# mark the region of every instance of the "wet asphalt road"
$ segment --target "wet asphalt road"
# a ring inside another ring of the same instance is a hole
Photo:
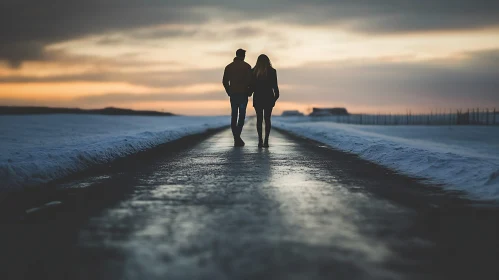
[[[164,152],[160,148],[153,154],[121,165],[106,172],[86,175],[59,185],[60,193],[53,198],[62,201],[61,205],[28,215],[21,220],[3,222],[1,237],[3,270],[9,279],[330,279],[498,279],[498,208],[474,203],[455,194],[443,192],[437,186],[428,186],[347,154],[332,150],[273,130],[270,149],[258,149],[253,123],[249,123],[242,134],[248,146],[234,149],[230,129],[184,144],[176,144],[174,152]]]

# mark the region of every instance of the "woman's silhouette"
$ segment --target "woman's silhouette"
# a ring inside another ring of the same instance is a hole
[[[257,130],[259,138],[258,147],[269,147],[268,141],[271,128],[271,118],[272,110],[275,105],[275,103],[279,97],[279,91],[276,70],[273,68],[269,58],[265,54],[261,54],[258,58],[255,66],[253,69],[251,86],[254,93],[253,102],[257,117]],[[262,139],[262,121],[265,120],[265,140]]]

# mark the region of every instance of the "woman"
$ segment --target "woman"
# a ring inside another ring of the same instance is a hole
[[[275,105],[275,103],[279,97],[279,91],[276,70],[273,68],[269,58],[265,54],[261,54],[258,58],[255,67],[253,68],[252,75],[251,89],[254,93],[253,102],[253,106],[255,109],[257,117],[257,130],[259,138],[258,147],[269,147],[268,141],[271,128],[271,118],[272,110]],[[262,121],[265,120],[265,140],[262,139]]]

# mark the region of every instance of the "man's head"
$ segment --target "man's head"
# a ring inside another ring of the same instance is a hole
[[[236,52],[236,57],[237,57],[244,60],[245,56],[246,50],[242,49],[238,49]]]

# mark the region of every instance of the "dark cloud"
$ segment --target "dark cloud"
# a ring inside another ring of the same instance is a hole
[[[70,82],[106,82],[110,80],[114,80],[109,73],[97,72],[99,73],[87,73],[71,75],[54,75],[46,77],[17,76],[0,77],[0,84],[13,83],[47,83]]]
[[[34,76],[19,76],[13,75],[0,77],[0,83],[50,83],[79,81],[90,82],[106,82],[110,81],[119,82],[126,82],[131,84],[157,88],[182,86],[196,84],[202,84],[218,82],[222,80],[220,69],[208,69],[175,71],[158,71],[147,71],[139,70],[143,66],[145,67],[158,65],[155,63],[149,63],[131,62],[115,60],[101,62],[105,65],[103,68],[97,67],[91,70],[82,73],[66,75],[55,75],[38,77]],[[127,66],[129,64],[139,69],[135,71],[121,72],[115,70],[121,66]],[[85,63],[99,63],[97,60],[90,60]],[[105,67],[114,66],[109,69]]]
[[[349,102],[361,105],[424,106],[456,107],[479,106],[499,107],[499,49],[490,51],[467,53],[465,59],[458,63],[452,60],[442,61],[436,61],[393,63],[342,63],[334,62],[315,65],[308,65],[302,68],[280,70],[278,74],[281,81],[285,81],[293,87],[293,94],[287,95],[290,100],[298,102]]]
[[[413,32],[418,32],[478,28],[499,25],[499,2],[494,0],[420,0],[416,1],[410,0],[360,0],[352,1],[330,0],[311,0],[307,6],[313,8],[304,11],[303,16],[295,17],[300,22],[314,24],[322,24],[326,22],[340,24],[355,31],[370,33]]]
[[[115,45],[120,44],[125,42],[125,38],[124,37],[114,36],[106,36],[106,37],[99,39],[96,43],[99,45]]]
[[[355,31],[368,33],[413,32],[419,32],[441,30],[451,30],[499,26],[499,1],[493,0],[409,0],[354,0],[350,1],[338,0],[280,0],[268,1],[264,0],[248,1],[222,1],[213,1],[213,6],[238,11],[244,18],[270,18],[287,22],[316,25],[333,24],[342,25]]]
[[[186,29],[180,28],[178,29],[166,29],[138,30],[134,32],[131,32],[128,36],[134,39],[140,40],[147,39],[161,39],[165,38],[186,37],[191,37],[200,34],[200,31],[191,29]]]
[[[137,40],[142,40],[171,38],[186,37],[209,40],[221,39],[220,40],[229,38],[240,37],[251,38],[260,35],[268,35],[274,38],[280,35],[266,30],[267,29],[246,26],[223,29],[223,31],[217,30],[201,29],[197,26],[179,26],[176,28],[167,28],[163,29],[161,28],[143,29],[130,32],[124,37]],[[119,43],[126,41],[123,38]]]
[[[72,100],[77,103],[82,103],[88,106],[100,106],[104,104],[128,103],[133,104],[139,102],[150,102],[173,101],[184,101],[187,99],[190,101],[204,101],[223,100],[227,100],[227,95],[222,90],[220,91],[203,93],[203,94],[170,93],[139,94],[125,93],[120,93],[96,95],[80,97]]]
[[[354,1],[334,0],[311,0],[307,1],[295,0],[262,0],[246,1],[216,0],[208,2],[201,0],[150,0],[146,1],[132,0],[3,0],[0,12],[0,60],[8,60],[15,68],[24,60],[42,59],[44,55],[43,48],[47,44],[93,34],[102,34],[107,32],[133,29],[167,23],[178,23],[183,24],[206,23],[208,19],[217,19],[232,23],[249,19],[262,18],[302,24],[337,24],[359,32],[378,33],[477,28],[499,25],[499,1],[495,0],[359,0]],[[192,35],[193,31],[175,32],[164,32],[160,34],[151,34],[147,36],[169,36]],[[249,36],[260,31],[249,28],[243,28],[240,33]],[[104,39],[103,44],[112,42]]]
[[[22,60],[33,60],[43,58],[43,46],[51,43],[92,34],[98,34],[113,31],[148,26],[152,24],[173,22],[178,23],[188,22],[193,23],[204,20],[200,15],[195,15],[187,11],[184,5],[177,4],[173,1],[167,1],[99,0],[50,0],[46,1],[30,0],[3,0],[0,12],[0,46],[8,46],[0,48],[0,60],[7,60],[14,66],[18,65]]]
[[[0,60],[6,60],[12,68],[19,68],[24,60],[41,60],[46,58],[47,56],[43,51],[44,44],[40,42],[33,41],[21,42],[4,42],[0,38]]]
[[[259,28],[249,27],[240,27],[232,30],[231,32],[233,35],[237,35],[247,37],[251,37],[259,35],[264,34],[263,30]]]

